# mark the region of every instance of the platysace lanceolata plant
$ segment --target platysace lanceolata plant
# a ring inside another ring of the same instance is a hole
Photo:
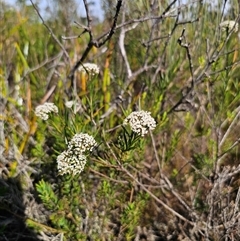
[[[150,131],[154,130],[156,126],[156,122],[148,111],[134,111],[122,121],[122,130],[118,136],[113,137],[109,136],[110,140],[102,141],[101,146],[103,153],[108,153],[105,158],[98,156],[98,149],[94,153],[95,162],[90,161],[90,155],[97,146],[97,142],[92,135],[85,133],[93,129],[92,123],[96,126],[97,121],[89,122],[87,116],[92,113],[94,103],[99,101],[93,91],[94,87],[94,80],[96,80],[100,69],[94,64],[84,64],[78,69],[82,74],[82,81],[86,80],[86,88],[81,84],[82,90],[88,90],[79,98],[73,99],[62,104],[62,109],[56,107],[53,103],[46,104],[45,108],[41,106],[36,108],[36,115],[44,120],[48,120],[46,127],[50,130],[49,134],[54,136],[55,140],[55,145],[54,150],[58,155],[53,157],[53,162],[59,175],[56,176],[60,181],[58,185],[59,192],[55,192],[51,187],[51,184],[44,181],[43,180],[37,184],[37,189],[42,200],[46,207],[55,207],[52,210],[51,220],[57,228],[67,230],[66,237],[69,240],[85,240],[86,238],[83,233],[78,232],[78,224],[82,222],[82,214],[78,212],[79,207],[88,209],[87,205],[82,203],[81,197],[84,191],[79,183],[92,186],[91,179],[87,178],[89,172],[100,173],[102,169],[108,167],[109,175],[113,179],[118,179],[122,163],[135,165],[132,158],[134,154],[138,152],[144,142],[144,137]],[[131,236],[138,221],[143,207],[139,205],[140,201],[137,200],[135,212],[131,209],[123,207],[124,212],[119,216],[119,220],[129,226],[127,233]],[[114,194],[113,190],[120,187],[113,185],[109,185],[109,189],[100,194],[102,199],[114,205],[114,196],[112,201],[104,199],[111,193]],[[135,218],[136,221],[130,229],[129,220],[126,216]],[[73,217],[73,223],[66,219],[70,213]],[[85,166],[88,161],[90,168],[83,173]],[[124,191],[121,198],[128,199],[127,195]],[[88,211],[92,215],[94,211],[91,207]],[[116,148],[106,143],[115,143]],[[97,231],[95,237],[99,237],[99,231]],[[132,207],[132,200],[127,205]],[[59,113],[57,116],[51,115],[53,113]],[[131,186],[131,178],[127,180]],[[127,191],[128,187],[124,186],[123,189]],[[82,113],[84,108],[84,116]]]

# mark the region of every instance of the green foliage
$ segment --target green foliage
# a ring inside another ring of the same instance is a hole
[[[167,160],[166,158],[166,162],[170,159],[172,158],[173,153],[174,153],[178,143],[179,143],[180,138],[181,134],[179,130],[176,130],[172,135],[171,142],[168,150],[166,156]]]
[[[124,230],[125,228],[126,230],[125,239],[128,241],[133,239],[134,237],[136,227],[140,224],[141,218],[143,214],[143,211],[145,207],[146,203],[146,197],[148,196],[139,194],[138,195],[136,198],[136,201],[126,203],[123,211],[121,217],[121,222]]]
[[[140,139],[140,135],[139,135],[132,131],[131,130],[129,134],[129,132],[123,125],[121,126],[123,129],[122,134],[119,135],[117,140],[116,147],[120,149],[120,151],[125,152],[127,152],[131,150],[136,149],[139,145]]]
[[[37,184],[36,185],[36,190],[38,191],[39,195],[40,198],[46,207],[51,210],[55,210],[57,208],[58,204],[58,199],[53,190],[51,184],[48,183],[43,180],[42,180]]]

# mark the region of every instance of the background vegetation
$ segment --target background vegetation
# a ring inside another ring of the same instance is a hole
[[[240,111],[239,30],[235,31],[239,18],[239,4],[238,0],[212,1],[164,1],[156,0],[120,1],[102,0],[104,15],[102,19],[93,14],[94,4],[84,0],[80,11],[78,2],[54,0],[51,8],[40,11],[37,4],[19,1],[17,7],[12,7],[1,0],[0,17],[0,173],[0,240],[194,240],[240,240],[239,215],[239,173]],[[85,132],[94,136],[100,146],[90,155],[87,165],[80,176],[58,176],[56,158],[65,148],[74,133]],[[157,128],[128,149],[130,136],[125,136],[121,126],[125,116],[138,109],[149,111],[157,122]],[[60,113],[47,121],[38,120],[34,114],[35,107],[47,101],[56,103]],[[101,73],[94,79],[82,75],[77,70],[80,65],[87,62],[98,64]],[[234,29],[228,28],[224,30],[219,26],[225,20],[235,21]],[[75,109],[67,109],[64,102],[74,100]]]

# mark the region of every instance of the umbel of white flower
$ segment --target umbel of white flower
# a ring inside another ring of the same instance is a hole
[[[68,151],[63,151],[57,158],[57,165],[58,171],[60,175],[69,174],[75,175],[82,172],[83,171],[87,160],[85,155],[74,153],[76,154],[73,154]]]
[[[78,133],[80,134],[75,134],[68,144],[67,148],[68,149],[63,152],[57,157],[57,167],[60,175],[69,174],[75,175],[82,172],[85,166],[87,160],[87,156],[86,155],[93,150],[93,149],[97,144],[97,143],[93,137],[87,134],[83,133]]]
[[[43,120],[47,120],[49,118],[49,114],[52,113],[58,113],[58,109],[56,105],[53,103],[52,103],[47,102],[42,105],[37,106],[35,110],[35,112],[36,116],[42,119]]]
[[[152,117],[150,112],[145,111],[141,110],[142,111],[136,111],[132,112],[127,118],[126,117],[123,123],[125,125],[129,124],[131,128],[131,130],[139,135],[143,136],[148,133],[149,130],[154,130],[156,127],[156,122]]]
[[[92,76],[99,74],[99,68],[96,64],[90,63],[86,63],[82,65],[77,69],[81,72],[86,73],[88,73],[90,75],[94,75]]]
[[[97,144],[94,138],[91,136],[85,133],[78,133],[80,134],[75,134],[71,140],[68,144],[68,150],[71,151],[76,152],[80,152],[84,154],[88,153],[86,152],[91,152],[93,149]]]
[[[227,28],[229,32],[233,30],[235,32],[239,31],[238,30],[238,23],[234,21],[228,20],[221,22],[219,26],[220,26],[221,30],[225,30],[226,32]]]

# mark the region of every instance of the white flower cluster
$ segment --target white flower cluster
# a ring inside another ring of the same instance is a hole
[[[69,151],[63,151],[57,158],[57,162],[58,166],[57,167],[60,175],[69,174],[77,175],[75,174],[80,173],[83,171],[87,160],[85,155],[79,154],[77,154],[77,153],[73,155],[68,152]]]
[[[93,149],[97,144],[97,143],[93,137],[87,134],[83,133],[78,133],[80,134],[75,134],[74,136],[68,144],[67,150],[61,153],[57,158],[58,170],[60,174],[61,175],[68,174],[66,173],[75,175],[82,172],[85,166],[87,160],[86,155],[87,154],[93,150]]]
[[[68,149],[69,151],[78,152],[82,153],[91,152],[93,149],[97,144],[95,140],[92,136],[89,135],[84,133],[79,133],[81,134],[75,134],[74,136],[68,144]]]
[[[85,73],[89,73],[88,74],[93,76],[99,74],[99,70],[100,71],[98,66],[96,64],[90,63],[86,63],[82,65],[81,65],[78,70],[81,72]]]
[[[42,119],[43,120],[47,120],[49,118],[49,114],[52,113],[58,113],[58,109],[56,105],[53,103],[52,103],[47,102],[42,105],[37,106],[35,110],[35,112],[36,116]]]
[[[221,30],[226,31],[228,29],[229,32],[233,30],[235,32],[239,31],[238,30],[238,23],[234,22],[236,21],[227,20],[223,22],[221,22],[219,26],[220,26]]]
[[[146,111],[142,111],[136,111],[132,112],[127,118],[126,117],[123,123],[125,125],[129,124],[133,132],[137,133],[139,135],[143,136],[148,133],[149,130],[154,130],[156,126],[156,124],[155,120],[151,117],[151,113]]]

